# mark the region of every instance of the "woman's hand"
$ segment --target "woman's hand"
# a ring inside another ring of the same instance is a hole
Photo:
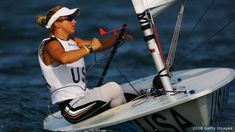
[[[124,34],[122,37],[123,40],[128,41],[129,40],[133,40],[134,38],[132,35],[128,34]]]
[[[92,39],[90,44],[92,47],[94,51],[102,51],[110,48],[114,45],[117,38],[116,34],[115,36],[114,34],[113,36],[106,38],[100,41],[98,40],[100,39],[94,38]],[[127,41],[132,40],[134,39],[132,35],[126,34],[124,34],[121,39]]]
[[[98,49],[102,48],[101,42],[98,40],[100,39],[94,38],[91,40],[91,45],[94,51],[96,51]]]

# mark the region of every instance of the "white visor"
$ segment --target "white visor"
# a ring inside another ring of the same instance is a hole
[[[59,17],[64,16],[72,15],[73,14],[78,15],[79,13],[79,9],[77,8],[71,9],[64,7],[63,7],[60,9],[53,15],[52,16],[47,23],[47,25],[45,27],[49,29],[49,27],[50,29],[52,25]]]

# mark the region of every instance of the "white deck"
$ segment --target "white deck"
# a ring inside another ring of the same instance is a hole
[[[174,75],[172,81],[174,87],[185,86],[186,90],[196,90],[195,94],[185,94],[183,93],[172,96],[168,96],[164,95],[159,97],[154,98],[150,98],[145,102],[136,106],[135,104],[140,101],[145,99],[142,99],[124,104],[118,107],[111,109],[96,116],[79,123],[75,124],[71,124],[66,121],[62,118],[60,119],[56,119],[52,116],[48,116],[44,121],[44,128],[49,130],[58,131],[66,131],[77,130],[92,129],[101,128],[113,125],[135,119],[141,117],[167,109],[186,102],[193,100],[211,93],[216,90],[224,86],[233,80],[235,76],[235,73],[233,69],[225,68],[206,68],[202,69],[198,69],[179,71],[173,73]],[[132,82],[133,85],[139,89],[150,88],[152,83],[153,75],[145,78]],[[58,113],[54,113],[54,116],[61,117],[60,112],[56,112]],[[182,78],[182,81],[178,83],[178,78]]]

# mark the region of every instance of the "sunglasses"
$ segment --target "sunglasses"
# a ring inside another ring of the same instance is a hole
[[[63,16],[56,20],[60,22],[63,21],[70,21],[70,22],[74,20],[75,20],[75,16],[73,15],[69,15],[67,16]]]

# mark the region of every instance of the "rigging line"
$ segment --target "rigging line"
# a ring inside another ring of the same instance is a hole
[[[116,69],[120,74],[130,85],[137,94],[140,95],[140,93],[139,93],[137,89],[136,91],[136,89],[127,78],[120,70],[113,61],[112,64],[113,62],[114,66]]]
[[[153,33],[155,37],[156,44],[160,53],[160,55],[164,63],[166,62],[164,55],[164,53],[161,45],[160,38],[158,32],[158,30],[155,23],[154,22],[153,16],[151,12],[151,8],[150,10],[148,1],[146,1],[148,9],[147,8],[150,18],[150,25]]]
[[[182,48],[189,40],[189,39],[192,35],[196,28],[203,18],[207,13],[213,4],[215,0],[212,0],[206,9],[197,22],[194,26],[190,33],[189,33],[182,43]]]
[[[108,52],[104,55],[100,58],[102,59],[97,60],[97,58],[95,57],[97,57],[95,52],[94,51],[95,58],[95,62],[88,67],[86,73],[90,72],[94,67],[104,62],[106,62],[109,57],[108,55],[109,55],[111,51],[109,52]],[[117,48],[120,48],[121,46],[121,44],[122,46],[125,42],[126,41],[121,41],[123,42],[120,42],[120,47]],[[86,78],[87,76],[89,74],[86,74]]]
[[[136,89],[127,78],[116,65],[113,61],[113,60],[109,60],[112,61],[113,64],[115,65],[113,65],[120,74],[130,85],[139,96],[140,94]],[[123,45],[125,42],[126,41],[121,41],[123,42],[119,43]],[[98,63],[94,63],[92,67],[93,67]],[[101,60],[102,62],[106,60]],[[105,57],[104,59],[106,59]],[[120,47],[119,46],[119,48],[120,48]]]
[[[152,28],[153,30],[153,34],[154,32],[156,42],[159,49],[160,54],[163,61],[165,64],[166,60],[164,54],[163,49],[161,45],[160,39],[158,31],[157,26],[156,27],[154,23],[151,23]]]
[[[87,69],[89,69],[86,71],[90,71],[88,70],[93,69],[91,68],[95,66],[93,65],[96,65],[105,61],[108,59],[108,54],[109,56],[110,52],[107,52],[106,54],[101,57],[99,58],[101,59],[97,59],[96,53],[94,53],[95,57],[95,59],[94,63],[90,65]]]
[[[183,2],[181,6],[180,10],[178,14],[176,23],[173,35],[170,46],[169,52],[167,58],[166,65],[168,68],[168,72],[170,68],[173,65],[174,61],[176,48],[178,43],[178,40],[180,32],[181,25],[184,14],[184,11],[187,0],[183,0]]]
[[[230,20],[226,23],[218,30],[207,39],[203,42],[194,48],[190,51],[184,55],[183,55],[185,58],[198,49],[208,42],[210,40],[220,32],[228,26],[235,20],[233,19]],[[181,63],[183,61],[182,59]]]

